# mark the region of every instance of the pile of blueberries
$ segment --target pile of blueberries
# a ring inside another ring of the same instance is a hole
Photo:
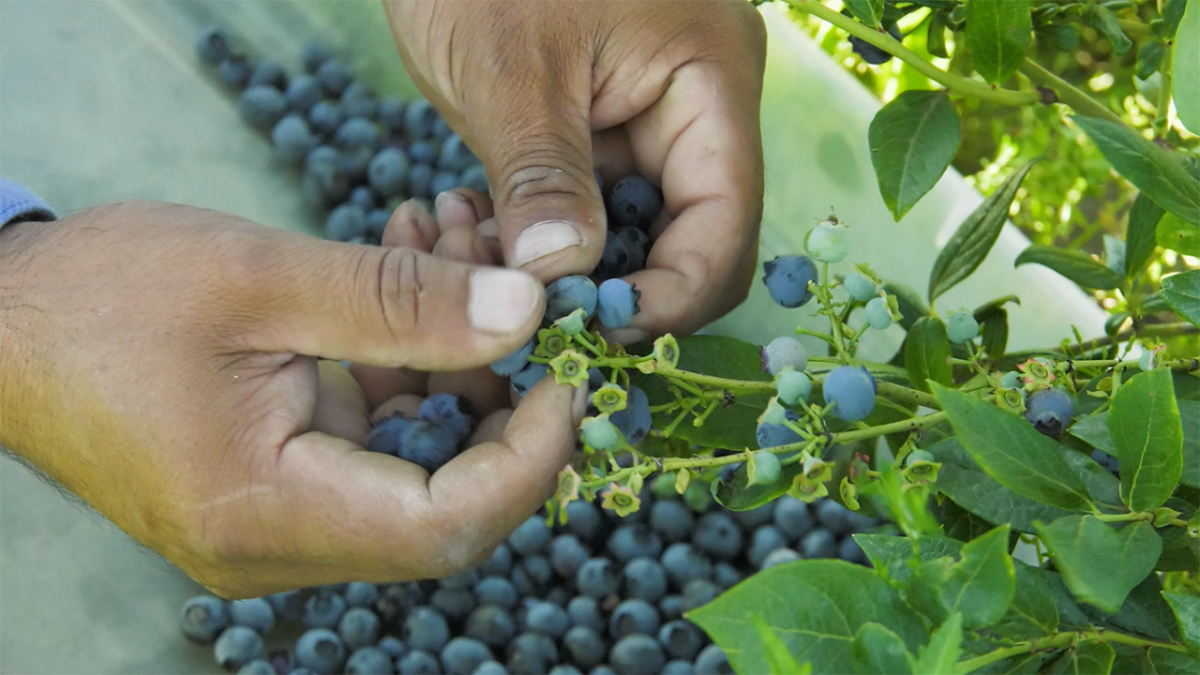
[[[549,526],[543,515],[529,518],[480,567],[442,580],[379,585],[355,583],[287,592],[260,598],[227,602],[207,594],[187,600],[180,615],[183,634],[196,643],[212,644],[217,662],[233,672],[264,675],[352,673],[479,675],[521,674],[670,675],[732,673],[724,652],[683,616],[759,570],[803,558],[839,558],[866,565],[865,555],[849,535],[876,528],[879,523],[825,498],[811,505],[787,496],[750,511],[730,513],[714,505],[706,487],[697,482],[682,497],[675,494],[673,478],[644,486],[640,510],[624,518],[584,500],[567,504],[567,524]]]

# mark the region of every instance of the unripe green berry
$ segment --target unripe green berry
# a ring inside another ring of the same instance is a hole
[[[784,369],[778,376],[775,383],[778,394],[780,400],[789,405],[795,405],[801,402],[807,402],[812,392],[812,383],[810,378],[804,373],[789,369]]]
[[[865,310],[867,321],[872,328],[879,330],[884,330],[891,326],[892,322],[892,318],[888,308],[886,298],[881,296],[871,299],[867,304]]]
[[[605,414],[602,415],[585,419],[581,425],[582,438],[587,445],[598,450],[604,450],[616,446],[619,442],[621,437],[620,433]]]
[[[874,280],[860,272],[856,271],[850,273],[844,278],[843,285],[851,297],[860,302],[867,302],[877,295],[878,290],[878,286]]]
[[[749,485],[767,486],[775,484],[780,478],[781,467],[779,459],[774,453],[764,450],[753,452],[747,465]]]
[[[972,313],[966,310],[953,311],[947,316],[946,323],[947,336],[951,342],[962,344],[975,339],[979,333],[979,326]]]
[[[806,235],[804,245],[809,256],[818,261],[832,263],[840,262],[849,254],[849,244],[844,235],[845,228],[830,221],[823,221]]]

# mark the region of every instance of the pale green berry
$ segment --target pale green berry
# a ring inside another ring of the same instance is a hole
[[[884,330],[891,326],[892,322],[891,314],[887,306],[887,298],[879,296],[874,298],[867,303],[865,310],[867,321],[872,328],[879,330]]]
[[[948,338],[952,342],[962,344],[975,339],[979,333],[979,325],[970,311],[964,310],[959,310],[950,313],[946,320],[946,330]]]
[[[812,383],[810,378],[804,373],[789,368],[783,370],[777,378],[775,384],[780,400],[789,405],[795,405],[801,402],[807,402],[812,392]]]
[[[598,450],[604,450],[617,445],[621,438],[620,433],[607,415],[602,415],[585,419],[581,425],[582,438],[587,445]]]
[[[850,273],[844,278],[843,285],[851,297],[860,302],[867,302],[877,295],[878,289],[878,285],[873,279],[860,272],[856,271]]]
[[[774,453],[764,450],[758,450],[752,454],[747,466],[748,474],[748,485],[768,486],[775,484],[780,478],[781,467],[779,459]]]
[[[821,223],[807,234],[804,243],[806,251],[813,259],[823,262],[832,263],[840,262],[849,254],[849,243],[844,236],[845,230],[844,226],[835,225],[829,221]]]

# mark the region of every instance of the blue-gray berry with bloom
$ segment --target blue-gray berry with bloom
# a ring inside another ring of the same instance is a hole
[[[461,439],[454,431],[440,423],[423,420],[415,420],[406,429],[401,441],[399,457],[420,466],[430,473],[434,473],[439,468],[447,463],[456,456]]]
[[[774,424],[763,422],[756,427],[756,440],[759,448],[767,448],[793,444],[802,441],[801,436],[793,430],[783,424]],[[800,421],[800,416],[792,410],[785,410],[785,420],[795,423]]]
[[[294,651],[296,665],[321,675],[332,675],[341,671],[347,657],[347,651],[344,643],[338,634],[329,629],[318,628],[305,631],[298,639]]]
[[[215,66],[219,64],[229,55],[231,42],[229,35],[222,28],[210,27],[203,32],[198,40],[196,48],[199,58],[207,64]]]
[[[779,256],[764,264],[764,276],[762,280],[766,286],[771,297],[775,302],[786,308],[797,308],[806,304],[814,297],[808,288],[809,282],[818,282],[819,274],[817,268],[812,259],[798,255]]]
[[[864,368],[851,366],[841,366],[830,372],[826,377],[823,384],[823,394],[826,405],[833,405],[832,414],[840,419],[847,421],[858,421],[866,418],[875,408],[876,384],[874,378]]]
[[[252,74],[252,68],[246,58],[239,54],[229,54],[220,64],[218,71],[219,78],[228,85],[237,89],[242,89],[246,87]]]
[[[1038,431],[1045,435],[1053,437],[1060,436],[1070,423],[1074,410],[1074,403],[1072,397],[1061,389],[1052,388],[1038,391],[1029,396],[1026,402],[1026,408],[1025,417]]]
[[[536,346],[536,337],[529,340],[516,351],[501,359],[490,364],[491,370],[497,375],[504,377],[510,377],[514,375],[526,366]]]
[[[340,98],[343,109],[348,116],[353,117],[371,118],[375,117],[378,110],[378,99],[371,88],[360,82],[350,82],[343,91]]]
[[[636,227],[647,230],[658,216],[663,207],[663,197],[660,189],[642,177],[635,174],[619,180],[613,187],[609,197],[610,209],[614,220],[618,227]]]
[[[406,182],[409,167],[408,160],[404,153],[398,149],[389,147],[381,150],[372,158],[367,171],[368,180],[372,188],[385,198],[395,196],[401,192]]]
[[[325,91],[330,96],[339,97],[352,80],[351,75],[344,65],[333,59],[325,59],[315,71],[315,75]]]
[[[515,374],[511,376],[511,384],[513,388],[519,396],[523,396],[539,382],[552,372],[547,364],[530,362],[523,368]]]
[[[421,404],[418,410],[417,417],[431,422],[439,423],[447,428],[460,439],[465,438],[473,429],[475,422],[472,411],[467,409],[466,400],[448,393],[435,393],[427,397]]]
[[[873,328],[877,330],[884,330],[891,326],[893,320],[885,298],[881,296],[877,296],[866,303],[865,313],[868,324]]]
[[[230,617],[226,603],[221,599],[211,595],[204,595],[191,598],[184,603],[181,614],[180,622],[181,630],[188,639],[195,642],[205,644],[213,642],[230,624]]]
[[[345,242],[355,238],[363,236],[366,232],[366,214],[360,206],[348,203],[339,206],[332,211],[327,218],[325,228],[325,234],[328,239]]]
[[[263,597],[232,601],[229,605],[229,616],[232,624],[246,626],[254,629],[261,635],[265,635],[271,632],[275,625],[275,617],[270,603]]]
[[[642,442],[648,434],[653,424],[648,396],[641,388],[631,385],[627,392],[626,408],[610,414],[609,419],[618,429],[630,445],[636,445]]]
[[[288,104],[282,92],[272,86],[261,85],[250,87],[243,92],[239,102],[239,110],[244,121],[251,126],[264,131],[271,130],[278,121],[284,116],[288,109]]]
[[[967,310],[957,310],[949,313],[946,319],[946,330],[948,339],[952,342],[960,344],[968,342],[976,338],[979,333],[979,325],[971,312]]]
[[[639,304],[641,293],[632,285],[621,279],[610,279],[601,283],[598,289],[597,313],[601,323],[609,330],[623,328],[629,325],[634,317],[640,310]]]
[[[439,117],[437,112],[427,100],[419,99],[411,102],[406,106],[404,114],[405,122],[405,130],[413,140],[429,138],[433,133],[434,124]]]
[[[394,663],[392,658],[383,650],[375,646],[361,646],[351,653],[344,667],[345,675],[377,675],[381,673],[388,675],[394,671]]]
[[[302,114],[308,114],[314,105],[321,101],[322,93],[320,83],[311,75],[302,74],[295,77],[289,82],[285,91],[285,99],[292,110]]]
[[[381,453],[399,457],[402,438],[405,432],[412,423],[402,413],[396,412],[373,427],[368,437],[367,447],[369,451]]]
[[[334,140],[336,145],[341,149],[362,148],[373,152],[379,140],[379,132],[376,126],[368,120],[360,117],[350,117],[337,129]]]
[[[326,136],[333,135],[345,120],[344,114],[337,104],[327,101],[317,101],[308,111],[308,120],[315,131]]]
[[[302,64],[306,73],[312,74],[316,73],[320,66],[328,60],[330,56],[326,48],[320,44],[314,43],[309,43],[302,48],[301,57]]]
[[[251,627],[234,625],[223,631],[214,644],[214,656],[218,664],[229,670],[235,670],[240,668],[245,664],[262,656],[264,647],[261,635]]]
[[[857,271],[855,271],[846,275],[843,281],[843,285],[851,297],[860,302],[868,302],[877,295],[879,288],[877,283],[867,275]]]
[[[314,141],[314,137],[308,124],[299,114],[289,114],[281,119],[272,130],[272,141],[276,156],[288,163],[297,164],[305,159]]]
[[[570,275],[556,280],[548,285],[546,289],[546,302],[545,319],[552,322],[562,318],[581,308],[585,311],[587,319],[591,317],[596,311],[598,300],[598,290],[594,282],[586,276],[578,275]]]
[[[248,83],[249,86],[269,86],[275,88],[281,92],[286,90],[288,85],[288,80],[287,73],[283,66],[277,62],[270,60],[264,60],[255,68],[251,77]]]
[[[797,371],[803,371],[807,366],[807,351],[798,340],[786,336],[782,336],[775,339],[766,346],[760,349],[760,362],[762,371],[776,376],[785,368],[789,367]]]

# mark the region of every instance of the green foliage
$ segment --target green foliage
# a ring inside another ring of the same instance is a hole
[[[1200,326],[1200,270],[1194,270],[1184,273],[1167,277],[1162,280],[1162,297],[1178,314],[1195,325]]]
[[[1036,263],[1046,266],[1071,280],[1081,287],[1092,289],[1110,290],[1122,287],[1123,277],[1102,263],[1098,262],[1085,252],[1061,249],[1047,246],[1034,245],[1025,249],[1016,259],[1014,264],[1018,266],[1029,263]]]
[[[1055,660],[1045,672],[1049,674],[1093,675],[1110,673],[1115,656],[1114,650],[1107,644],[1095,642],[1086,642],[1069,649],[1062,655]]]
[[[938,318],[924,317],[917,320],[908,333],[904,348],[904,359],[910,381],[915,389],[930,392],[929,382],[944,384],[950,384],[952,380],[952,368],[949,362],[951,351],[944,323]]]
[[[1121,498],[1130,508],[1137,511],[1149,511],[1163,504],[1174,490],[1182,471],[1182,454],[1183,432],[1169,371],[1155,370],[1134,376],[1114,395],[1107,425],[1123,468],[1121,479]]]
[[[959,117],[945,92],[911,90],[903,93],[879,111],[871,122],[868,139],[872,159],[883,200],[898,222],[937,182],[950,164],[958,148],[960,137]]]
[[[1161,539],[1150,524],[1141,522],[1116,530],[1093,516],[1071,515],[1047,525],[1037,525],[1039,536],[1048,549],[1067,586],[1077,598],[1107,612],[1118,612],[1129,592],[1151,572],[1161,552]]]
[[[1176,39],[1173,49],[1173,80],[1175,104],[1181,123],[1192,132],[1200,135],[1200,9],[1196,8],[1197,3],[1192,2],[1184,13],[1176,34]]]
[[[1032,36],[1032,24],[1029,0],[972,0],[966,4],[966,43],[974,69],[989,82],[998,85],[1003,83],[1011,77],[1024,60],[1026,49]]]

